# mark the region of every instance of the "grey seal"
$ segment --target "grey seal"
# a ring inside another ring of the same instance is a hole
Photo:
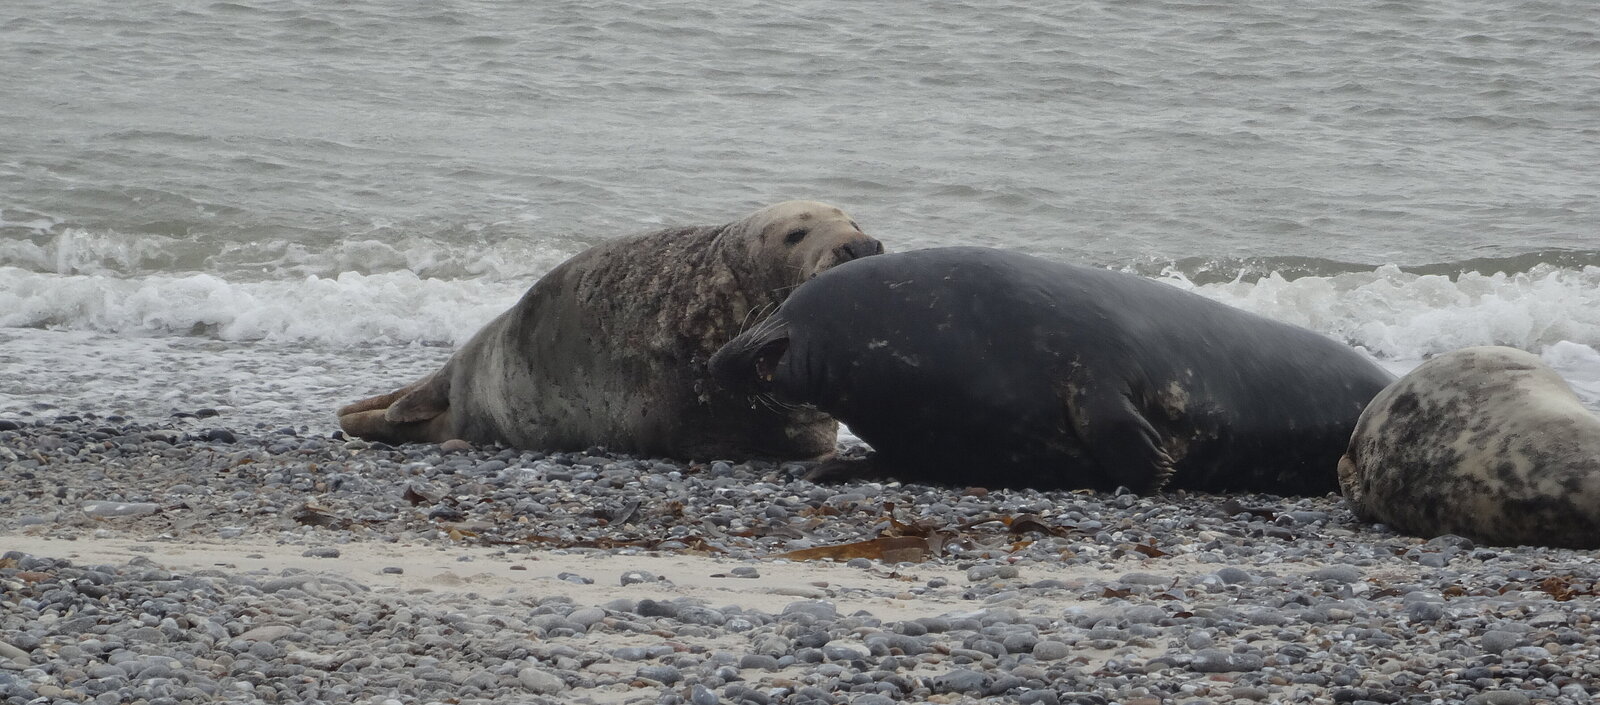
[[[815,479],[892,476],[905,481],[1011,487],[1112,489],[1122,485],[1141,493],[1181,488],[1323,494],[1337,489],[1335,467],[1359,412],[1393,377],[1351,348],[1326,336],[1239,310],[1144,277],[986,248],[958,247],[910,251],[845,263],[800,286],[772,317],[729,342],[711,360],[715,379],[742,394],[816,408],[838,418],[874,449],[865,460],[831,460],[812,472]]]
[[[1361,415],[1338,469],[1343,496],[1359,518],[1425,538],[1451,533],[1494,545],[1535,545],[1580,548],[1600,548],[1600,419],[1584,407],[1567,383],[1533,354],[1505,346],[1464,348],[1431,358],[1379,394]]]
[[[837,422],[809,409],[750,408],[743,396],[722,391],[707,378],[706,359],[745,326],[776,307],[795,286],[840,263],[884,251],[841,209],[819,202],[791,201],[766,207],[738,221],[718,226],[674,228],[605,242],[576,255],[540,278],[512,308],[490,322],[433,374],[396,391],[357,402],[337,410],[341,426],[350,435],[388,442],[438,442],[453,439],[545,450],[577,450],[602,445],[613,451],[687,459],[816,458],[834,451]]]

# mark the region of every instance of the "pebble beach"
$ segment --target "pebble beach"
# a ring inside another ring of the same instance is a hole
[[[797,479],[805,464],[667,461],[604,453],[546,453],[459,445],[391,447],[300,428],[240,427],[209,409],[155,419],[84,415],[0,417],[0,703],[608,703],[713,704],[1070,703],[1590,703],[1600,691],[1600,632],[1594,624],[1600,567],[1594,552],[1480,545],[1462,537],[1412,538],[1355,521],[1338,497],[1048,492],[888,483],[817,485]],[[804,560],[851,543],[882,555]]]

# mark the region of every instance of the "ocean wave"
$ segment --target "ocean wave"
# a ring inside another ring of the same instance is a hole
[[[1271,256],[1267,257],[1191,257],[1173,261],[1152,260],[1132,266],[1128,270],[1148,276],[1164,276],[1174,272],[1197,284],[1216,284],[1240,280],[1253,283],[1265,277],[1276,276],[1291,280],[1306,277],[1329,277],[1343,274],[1372,272],[1376,265],[1317,257],[1295,256]],[[1514,274],[1527,273],[1543,268],[1578,269],[1600,265],[1600,251],[1572,249],[1543,249],[1529,252],[1428,263],[1409,263],[1396,265],[1400,271],[1411,274],[1455,276],[1467,273],[1490,275],[1498,273]]]
[[[378,343],[429,343],[457,345],[464,342],[485,323],[515,302],[525,286],[484,279],[447,280],[422,278],[408,271],[371,275],[349,272],[330,278],[312,276],[297,280],[262,282],[232,282],[212,274],[166,275],[132,278],[95,275],[57,275],[0,267],[0,327],[50,328],[136,335],[209,337],[227,341],[310,341],[340,345]]]
[[[168,276],[189,271],[206,271],[238,282],[305,277],[335,277],[346,272],[369,274],[411,272],[422,278],[457,279],[484,277],[494,280],[532,280],[583,248],[583,242],[555,237],[538,241],[511,237],[485,236],[466,227],[445,236],[395,233],[380,223],[369,232],[349,235],[321,247],[282,239],[228,241],[216,237],[202,243],[199,238],[60,228],[0,240],[0,265],[40,273],[121,277]]]
[[[53,274],[0,266],[0,327],[33,327],[140,335],[209,337],[229,341],[310,341],[336,345],[379,343],[460,344],[493,317],[514,303],[532,279],[503,280],[492,277],[434,278],[407,271],[367,274],[355,272],[257,282],[201,273],[126,277],[97,274]],[[1380,359],[1411,360],[1470,345],[1500,344],[1540,352],[1565,342],[1600,349],[1600,267],[1563,268],[1543,264],[1521,273],[1418,274],[1393,266],[1325,276],[1288,277],[1275,273],[1250,281],[1242,278],[1220,283],[1197,283],[1173,268],[1157,279],[1233,306],[1324,333],[1364,349]]]
[[[1600,346],[1600,266],[1571,269],[1542,264],[1520,273],[1466,271],[1455,275],[1414,273],[1390,264],[1370,271],[1289,279],[1275,272],[1251,282],[1243,279],[1220,283],[1197,284],[1173,269],[1162,280],[1245,310],[1329,334],[1381,357],[1415,360],[1464,346],[1499,344],[1537,352],[1565,341],[1591,347]]]

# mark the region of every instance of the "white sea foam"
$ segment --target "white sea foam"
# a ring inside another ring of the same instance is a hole
[[[525,285],[484,279],[446,280],[422,278],[408,271],[371,275],[347,273],[331,278],[312,276],[300,280],[238,283],[207,274],[124,278],[110,276],[42,274],[14,268],[0,268],[0,327],[38,327],[142,335],[203,335],[229,341],[311,341],[334,344],[431,342],[457,344],[464,342],[482,325],[515,302]]]
[[[0,328],[0,419],[34,416],[48,418],[63,413],[115,414],[145,420],[207,408],[218,410],[223,418],[204,423],[247,427],[253,424],[308,426],[321,433],[335,429],[334,410],[352,401],[398,388],[438,368],[452,351],[450,347],[417,345],[335,346],[283,342],[223,342],[197,337],[143,337],[82,331]]]
[[[1391,265],[1373,271],[1289,280],[1274,275],[1252,282],[1241,281],[1197,286],[1170,272],[1164,281],[1240,308],[1323,332],[1364,348],[1381,358],[1416,361],[1434,354],[1472,345],[1504,345],[1539,352],[1564,341],[1590,347],[1600,346],[1600,268],[1561,269],[1541,264],[1527,273],[1486,275],[1468,272],[1454,277],[1408,274]]]
[[[142,335],[197,335],[232,341],[310,341],[333,345],[419,342],[457,345],[516,300],[534,278],[503,280],[488,276],[454,279],[425,277],[409,271],[243,282],[203,273],[130,277],[95,274],[48,274],[0,266],[0,327],[38,327]],[[1329,334],[1387,360],[1417,360],[1462,346],[1496,344],[1540,352],[1564,342],[1600,349],[1600,268],[1565,269],[1543,266],[1522,274],[1415,275],[1387,266],[1368,272],[1288,279],[1277,276],[1198,286],[1171,272],[1161,280],[1240,308]]]

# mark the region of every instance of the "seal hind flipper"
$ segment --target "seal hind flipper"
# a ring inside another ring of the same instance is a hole
[[[340,417],[375,410],[386,410],[396,399],[408,392],[410,386],[396,391],[367,398],[347,405],[338,409],[335,414]]]
[[[1140,494],[1159,492],[1166,486],[1175,469],[1175,461],[1165,449],[1160,433],[1137,409],[1126,391],[1105,389],[1086,385],[1070,384],[1060,391],[1068,421],[1077,437],[1100,468],[1108,485],[1125,486]]]
[[[397,424],[415,423],[430,420],[447,413],[449,406],[450,381],[448,364],[444,369],[395,393],[397,397],[387,408],[384,415],[389,422]]]
[[[337,412],[341,428],[347,435],[388,443],[421,442],[439,442],[453,438],[448,410],[449,377],[436,373],[397,391],[364,399],[341,408]]]

